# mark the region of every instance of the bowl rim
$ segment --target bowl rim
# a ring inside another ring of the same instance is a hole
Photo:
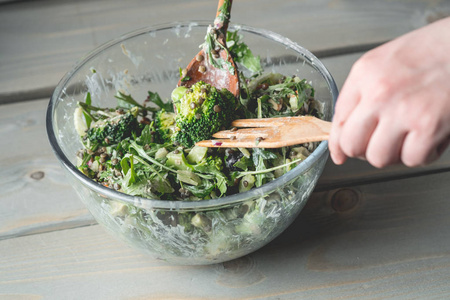
[[[328,141],[322,141],[312,154],[295,168],[276,179],[259,187],[243,193],[238,193],[224,197],[198,201],[162,200],[129,195],[106,187],[96,182],[82,173],[78,169],[64,153],[58,143],[53,126],[53,118],[55,105],[66,84],[81,67],[103,51],[124,41],[138,36],[152,32],[176,28],[193,27],[208,27],[211,21],[178,21],[147,26],[122,35],[99,46],[89,52],[74,64],[72,68],[62,77],[51,96],[47,109],[46,118],[46,126],[48,138],[53,151],[62,165],[68,172],[85,186],[102,196],[120,201],[144,208],[178,210],[204,210],[236,204],[257,197],[261,197],[281,187],[308,170],[328,151]],[[308,50],[289,39],[277,33],[262,28],[258,28],[236,23],[230,23],[229,29],[239,29],[279,43],[295,51],[313,66],[327,82],[332,98],[332,113],[338,96],[338,89],[332,75],[320,60]]]

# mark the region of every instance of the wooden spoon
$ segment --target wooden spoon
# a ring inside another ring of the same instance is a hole
[[[217,12],[214,22],[214,26],[209,26],[205,39],[205,43],[200,51],[182,72],[182,75],[177,85],[189,87],[199,81],[203,81],[212,85],[219,89],[226,88],[237,97],[239,94],[239,84],[238,71],[236,65],[231,56],[226,45],[226,34],[229,22],[232,0],[219,0]]]
[[[212,136],[219,139],[213,140],[207,140],[196,143],[197,146],[208,147],[245,148],[277,148],[296,145],[311,142],[323,141],[328,139],[331,128],[331,122],[326,121],[310,116],[302,116],[298,117],[289,117],[234,120],[231,125],[235,128],[230,130],[220,131]],[[236,129],[239,127],[245,127],[242,129]]]

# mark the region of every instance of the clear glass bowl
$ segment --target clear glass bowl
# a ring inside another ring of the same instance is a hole
[[[65,75],[56,88],[49,103],[47,114],[47,130],[50,143],[67,176],[68,180],[97,221],[113,235],[134,247],[170,263],[192,265],[218,263],[238,258],[261,248],[276,237],[291,224],[303,207],[314,188],[328,157],[327,142],[321,142],[317,148],[307,159],[285,175],[259,188],[222,198],[202,201],[169,201],[137,197],[124,194],[98,184],[79,172],[75,165],[76,152],[83,147],[72,122],[77,101],[83,101],[87,92],[91,93],[93,106],[115,107],[116,103],[114,96],[119,89],[130,94],[136,99],[145,100],[148,91],[158,92],[163,99],[168,99],[179,78],[179,67],[185,67],[195,55],[204,39],[209,22],[176,22],[138,30],[106,43],[85,56]],[[321,62],[307,50],[286,38],[270,31],[231,23],[229,30],[240,30],[245,42],[256,55],[260,55],[265,70],[290,75],[295,74],[310,81],[315,89],[317,99],[323,104],[325,120],[331,120],[335,101],[338,93],[334,80]],[[181,226],[194,217],[202,222],[203,227]]]

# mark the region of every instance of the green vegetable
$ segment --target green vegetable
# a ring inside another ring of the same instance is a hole
[[[122,140],[128,138],[133,134],[139,133],[139,125],[137,119],[138,107],[133,107],[128,111],[124,114],[119,114],[105,120],[101,120],[96,122],[94,126],[88,129],[87,134],[83,137],[87,140],[92,144],[97,144],[102,146],[106,146],[112,144],[117,144]]]
[[[209,84],[200,81],[193,85],[178,101],[173,101],[176,108],[176,116],[175,120],[177,129],[174,135],[174,140],[188,148],[193,147],[195,143],[203,140],[210,139],[214,133],[218,131],[222,128],[226,128],[230,126],[231,121],[235,118],[235,112],[237,105],[235,98],[228,90],[224,89],[220,91]]]
[[[167,112],[165,109],[161,109],[156,115],[155,117],[156,137],[157,142],[162,143],[171,141],[173,136],[176,131],[175,118],[176,117],[175,113],[171,112]]]
[[[238,34],[238,31],[227,31],[227,46],[232,54],[235,63],[240,63],[244,67],[253,73],[257,74],[261,73],[263,69],[262,69],[259,55],[256,57],[245,43],[241,41],[243,36]]]
[[[204,147],[194,146],[190,151],[188,155],[187,156],[187,161],[192,164],[196,164],[201,162],[204,158],[205,159],[207,154],[208,148]]]
[[[240,193],[248,191],[252,188],[254,187],[255,183],[256,180],[254,176],[250,174],[246,174],[248,175],[243,176],[239,183],[239,191]]]
[[[188,170],[192,169],[192,167],[188,162],[183,152],[184,151],[176,150],[167,154],[167,160],[166,165],[173,168],[177,170]]]

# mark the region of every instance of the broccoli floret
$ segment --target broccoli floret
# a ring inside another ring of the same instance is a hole
[[[180,88],[176,89],[178,96],[173,98],[173,102],[176,109],[176,131],[173,138],[182,145],[189,148],[194,146],[195,143],[203,140],[210,139],[212,135],[223,128],[228,128],[230,124],[235,118],[235,113],[237,105],[234,95],[226,89],[218,90],[213,86],[202,81],[195,83],[190,89],[183,88],[184,94],[180,93]]]
[[[163,144],[170,141],[171,140],[176,128],[175,123],[175,113],[171,112],[167,112],[164,108],[157,113],[155,117],[156,137],[156,142]]]
[[[94,126],[88,129],[84,139],[88,140],[92,144],[96,144],[102,146],[106,146],[112,144],[116,144],[125,139],[140,131],[140,127],[137,118],[139,107],[134,107],[123,114],[119,114],[97,122]]]

